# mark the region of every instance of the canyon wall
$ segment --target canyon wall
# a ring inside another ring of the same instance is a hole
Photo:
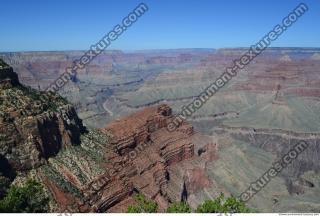
[[[44,164],[48,158],[54,156],[62,149],[68,146],[80,144],[80,135],[85,129],[72,106],[63,102],[63,99],[58,96],[42,92],[37,92],[24,86],[19,83],[18,77],[11,67],[0,69],[0,155],[6,159],[14,171],[23,171],[32,169]],[[36,100],[35,97],[39,98],[43,96],[50,101]]]
[[[150,107],[126,117],[115,121],[109,124],[98,132],[99,136],[107,138],[103,141],[98,141],[98,145],[102,147],[100,151],[102,157],[94,162],[88,158],[88,153],[85,153],[87,158],[80,158],[87,163],[86,166],[81,165],[77,171],[70,168],[70,163],[77,163],[76,154],[65,156],[63,153],[60,158],[70,157],[72,161],[62,163],[53,158],[43,171],[44,181],[58,204],[60,210],[66,210],[74,212],[125,212],[129,204],[133,204],[132,194],[141,193],[158,203],[160,212],[165,210],[171,202],[180,200],[174,200],[168,194],[168,185],[171,180],[169,171],[170,167],[174,166],[182,161],[186,161],[194,157],[195,147],[195,143],[192,138],[195,134],[192,126],[184,121],[179,128],[174,132],[168,132],[166,126],[173,117],[171,108],[166,105],[159,105],[154,107]],[[48,174],[48,170],[54,171],[65,182],[72,183],[69,189],[64,188],[64,183],[57,183],[52,176]],[[99,168],[99,172],[95,173],[91,170],[88,179],[82,181],[80,176],[84,173],[88,173],[88,164],[93,163]],[[81,148],[89,150],[86,146],[89,143],[83,139],[81,144]],[[182,185],[175,189],[177,194],[182,193]],[[60,201],[62,200],[68,200],[67,204]]]

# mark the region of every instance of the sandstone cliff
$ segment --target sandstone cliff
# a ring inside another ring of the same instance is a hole
[[[155,107],[150,107],[124,118],[111,123],[99,131],[92,131],[82,137],[81,148],[71,148],[61,153],[57,157],[50,159],[50,163],[40,169],[41,176],[57,203],[60,210],[66,210],[74,212],[125,212],[129,204],[133,202],[132,195],[136,193],[142,193],[157,202],[159,206],[159,211],[164,211],[170,202],[177,201],[168,196],[168,185],[170,181],[169,168],[194,156],[193,127],[185,121],[176,132],[168,132],[165,127],[173,117],[171,108],[166,105],[160,105]],[[182,188],[178,187],[176,193],[182,193]]]

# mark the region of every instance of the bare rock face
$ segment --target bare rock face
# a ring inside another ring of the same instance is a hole
[[[154,200],[158,200],[160,210],[166,209],[168,205],[168,200],[166,196],[167,192],[166,190],[169,179],[168,166],[190,158],[194,155],[194,144],[189,140],[193,133],[192,126],[186,123],[181,126],[177,131],[172,133],[167,131],[166,127],[172,116],[171,108],[166,105],[159,105],[161,106],[151,107],[118,121],[111,123],[102,131],[111,135],[116,152],[121,155],[128,158],[124,163],[128,163],[130,169],[129,173],[124,173],[127,177],[132,186],[131,192],[139,192]],[[102,198],[98,199],[103,202],[105,206],[112,206],[111,204],[107,204],[108,198],[104,202]],[[114,193],[113,196],[118,197]]]
[[[0,69],[0,153],[9,163],[14,171],[26,171],[44,164],[48,158],[57,154],[62,148],[80,143],[80,134],[85,130],[73,107],[67,104],[63,99],[58,96],[42,92],[38,92],[30,88],[25,87],[19,83],[18,77],[8,65]],[[43,97],[48,101],[41,100]]]
[[[83,138],[81,145],[83,153],[87,157],[81,157],[81,163],[78,157],[79,149],[67,155],[63,154],[58,157],[62,159],[53,158],[48,165],[44,167],[42,175],[47,177],[46,184],[49,188],[56,184],[55,189],[49,189],[57,203],[61,200],[68,199],[70,203],[67,206],[61,203],[59,205],[61,211],[68,210],[74,212],[103,212],[126,211],[129,204],[132,204],[132,195],[136,193],[141,193],[157,202],[159,206],[159,211],[164,211],[168,206],[170,202],[180,200],[173,200],[168,197],[168,184],[170,181],[169,171],[170,167],[177,164],[182,161],[188,160],[194,156],[194,144],[191,138],[194,134],[192,126],[185,122],[174,132],[168,132],[166,127],[169,122],[173,118],[171,108],[166,105],[153,106],[124,118],[111,123],[104,128],[96,132],[92,137],[107,137],[104,141],[96,143],[91,148],[87,148],[90,137],[86,142]],[[89,153],[96,150],[96,154],[101,153],[101,157],[97,160],[92,157],[88,157]],[[93,168],[98,169],[94,173]],[[66,188],[67,183],[71,185]],[[73,168],[71,164],[78,168]]]
[[[114,141],[115,147],[120,154],[125,151],[134,148],[138,145],[150,140],[150,133],[155,131],[166,126],[167,121],[169,116],[171,116],[171,109],[167,106],[163,105],[163,106],[147,108],[142,111],[130,116],[127,118],[110,123],[103,131],[112,135]]]

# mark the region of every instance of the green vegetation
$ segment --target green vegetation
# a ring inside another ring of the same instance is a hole
[[[99,130],[93,129],[86,133],[81,135],[81,148],[84,154],[89,157],[96,161],[101,162],[104,160],[104,150],[107,144],[111,142],[109,137],[105,134],[101,133]]]
[[[56,171],[53,167],[46,166],[43,166],[43,170],[46,175],[50,180],[54,182],[58,185],[66,192],[68,192],[79,198],[83,197],[80,191],[80,190],[71,183],[63,178],[59,173],[60,172]]]
[[[213,200],[207,200],[196,209],[197,214],[198,213],[245,213],[249,212],[249,209],[245,206],[244,202],[240,201],[236,198],[234,196],[228,197],[230,198],[225,199],[223,194],[220,194],[220,196]]]
[[[130,206],[128,208],[128,213],[153,213],[157,212],[157,210],[158,206],[156,202],[153,201],[148,199],[142,194],[137,194],[134,198],[137,203],[136,205]]]
[[[40,213],[47,212],[49,199],[44,194],[43,188],[40,183],[36,182],[30,179],[24,186],[20,187],[15,186],[11,186],[8,190],[5,196],[0,202],[0,212],[13,213]]]
[[[0,199],[4,197],[8,190],[10,186],[10,180],[7,178],[3,176],[0,176]]]
[[[35,103],[39,103],[45,105],[45,108],[46,106],[48,110],[56,112],[60,106],[68,104],[68,101],[63,97],[57,94],[50,92],[42,92],[32,88],[21,85],[22,86],[17,86],[16,88],[23,92],[24,96],[25,96],[30,99]],[[36,104],[34,104],[34,106],[39,106]]]
[[[203,204],[199,205],[195,212],[198,213],[247,213],[251,210],[245,206],[245,203],[239,200],[233,196],[226,198],[221,192],[220,196],[213,200],[206,200]],[[143,194],[139,194],[135,196],[137,204],[133,206],[129,206],[128,213],[153,213],[157,212],[157,205],[154,201],[148,200]],[[191,213],[192,211],[191,207],[187,203],[183,202],[177,202],[172,204],[171,204],[167,210],[167,213]]]
[[[167,210],[167,213],[191,213],[192,211],[192,210],[189,205],[185,202],[177,202],[172,204],[171,204]]]
[[[13,109],[17,111],[20,111],[22,115],[29,116],[33,116],[44,113],[57,112],[63,111],[60,109],[69,103],[62,97],[57,94],[52,93],[48,92],[40,92],[36,90],[29,87],[26,87],[22,85],[18,85],[10,88],[2,89],[0,93],[0,111],[4,112],[8,110]]]

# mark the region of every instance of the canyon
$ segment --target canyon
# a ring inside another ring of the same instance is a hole
[[[12,171],[17,173],[15,183],[31,175],[43,183],[52,198],[52,209],[75,212],[124,212],[128,206],[135,202],[132,196],[137,193],[142,193],[157,202],[161,212],[172,202],[181,200],[182,193],[187,193],[187,202],[194,208],[205,200],[215,198],[221,192],[238,196],[272,166],[273,162],[277,160],[299,141],[306,141],[310,146],[252,199],[247,203],[249,207],[261,212],[319,212],[320,177],[319,173],[320,111],[320,48],[269,48],[245,68],[174,132],[168,132],[165,127],[177,113],[221,74],[230,65],[245,52],[245,48],[229,49],[187,49],[126,52],[116,50],[104,52],[80,72],[58,92],[72,104],[57,95],[48,95],[55,104],[49,102],[38,107],[26,107],[35,96],[63,73],[65,68],[82,55],[82,51],[0,53],[0,57],[12,66],[3,70],[0,107],[6,118],[0,118],[1,154]],[[17,76],[13,71],[17,73],[22,84],[38,90],[21,89]],[[33,109],[32,117],[25,117],[21,110]],[[22,102],[16,105],[17,98]]]

